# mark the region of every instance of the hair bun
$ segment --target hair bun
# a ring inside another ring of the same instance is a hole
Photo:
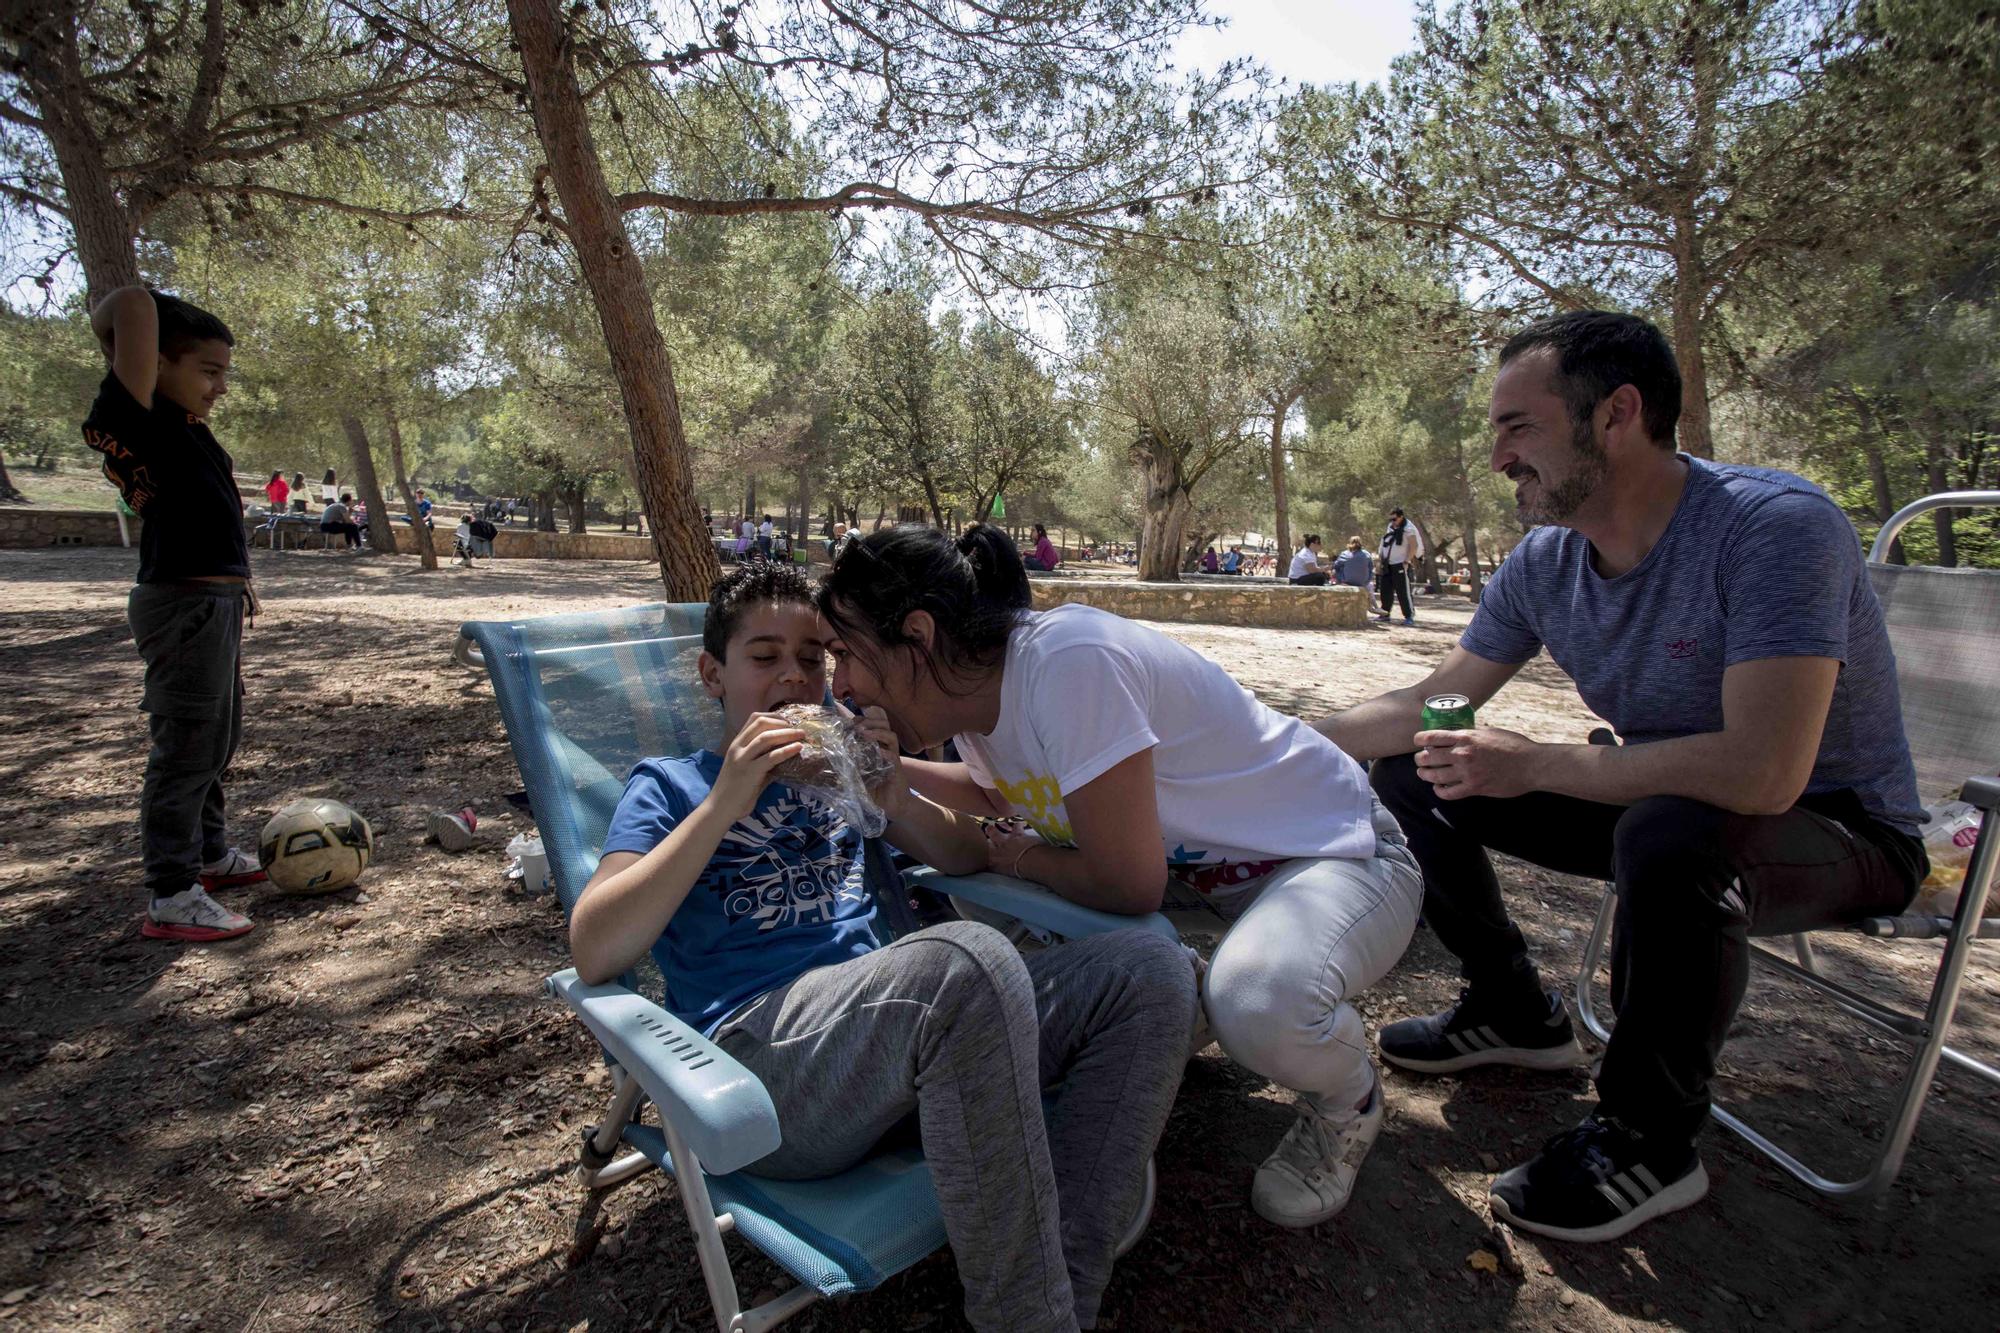
[[[954,544],[972,568],[977,589],[981,597],[1009,608],[1019,610],[1029,609],[1032,600],[1025,567],[1014,543],[1004,530],[992,524],[981,522],[970,525]]]

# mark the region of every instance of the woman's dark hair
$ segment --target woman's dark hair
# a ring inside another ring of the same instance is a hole
[[[703,626],[703,648],[719,661],[725,661],[728,645],[743,617],[754,607],[765,604],[797,603],[810,608],[814,606],[814,592],[804,574],[794,566],[758,561],[737,566],[714,582]]]
[[[271,475],[270,482],[275,482],[281,479],[283,474],[281,470],[274,470]]]
[[[1010,633],[1032,601],[1027,574],[1018,550],[1003,530],[989,524],[974,523],[955,541],[943,531],[917,524],[903,524],[851,541],[817,590],[816,606],[833,629],[874,669],[879,649],[916,647],[939,687],[950,688],[946,673],[971,674],[989,669],[1003,658]],[[938,631],[928,653],[903,631],[904,619],[919,609],[931,615]]]
[[[1041,523],[1037,523],[1033,525],[1033,530],[1036,537],[1041,538],[1047,536],[1047,531],[1045,525]]]
[[[1310,546],[1321,540],[1320,534],[1314,533],[1307,533],[1302,540],[1302,546]]]
[[[328,468],[323,478],[323,484],[335,484],[336,480],[336,473],[334,468]]]

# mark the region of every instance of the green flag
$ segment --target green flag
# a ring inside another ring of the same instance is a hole
[[[996,493],[990,516],[997,519],[1005,519],[1006,511],[1003,494]]]

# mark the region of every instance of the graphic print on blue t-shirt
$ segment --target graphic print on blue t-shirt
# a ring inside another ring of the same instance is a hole
[[[706,1035],[739,1006],[809,970],[859,957],[877,947],[874,898],[864,885],[861,836],[836,816],[804,801],[789,787],[773,783],[764,789],[751,813],[732,825],[651,951],[665,980],[667,1008]],[[705,800],[721,770],[722,757],[706,749],[686,758],[646,760],[635,766],[606,835],[604,852],[649,853]]]

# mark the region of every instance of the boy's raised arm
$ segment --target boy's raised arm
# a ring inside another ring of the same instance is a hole
[[[159,327],[157,307],[151,292],[142,286],[126,286],[109,293],[91,313],[91,327],[121,384],[139,405],[150,410],[159,369]]]

